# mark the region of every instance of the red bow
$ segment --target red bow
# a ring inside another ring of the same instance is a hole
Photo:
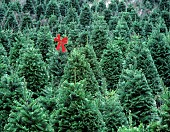
[[[69,38],[65,37],[61,40],[60,39],[60,34],[59,34],[54,38],[54,42],[58,42],[58,44],[56,48],[56,50],[60,50],[60,47],[62,47],[62,52],[66,52],[66,48],[63,46],[68,43],[68,39]]]

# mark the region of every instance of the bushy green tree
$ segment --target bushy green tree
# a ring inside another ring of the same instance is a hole
[[[114,41],[113,42],[109,42],[107,45],[106,49],[104,51],[100,62],[102,67],[103,72],[106,79],[107,85],[107,89],[110,90],[115,90],[117,87],[118,82],[119,78],[120,75],[123,67],[122,62],[123,64],[123,56],[122,52],[116,43],[118,42]]]
[[[89,100],[87,97],[88,95],[85,94],[86,84],[87,83],[83,80],[75,83],[68,83],[67,79],[66,81],[61,84],[59,91],[59,97],[58,105],[59,103],[58,109],[53,115],[54,121],[55,131],[92,131],[101,132],[105,130],[105,124],[103,120],[102,116],[96,105],[94,101]]]
[[[26,3],[23,7],[22,11],[25,13],[31,12],[30,13],[30,14],[34,14],[35,12],[35,10],[32,0],[26,0]]]
[[[14,105],[11,111],[8,119],[8,123],[6,124],[4,128],[6,132],[11,132],[11,131],[15,132],[22,131],[39,131],[50,132],[54,132],[54,130],[51,125],[49,117],[42,106],[40,104],[38,101],[38,100],[32,98],[32,93],[25,89],[23,93],[23,97],[18,100],[19,101],[15,100],[14,103]]]
[[[170,18],[169,11],[164,10],[164,11],[161,12],[161,15],[165,22],[167,29],[170,29]]]
[[[152,23],[148,22],[150,21],[146,21],[144,22],[143,31],[143,36],[146,38],[148,38],[152,33],[153,26]]]
[[[78,22],[78,15],[75,8],[69,8],[67,14],[65,18],[65,23],[68,24],[71,22]]]
[[[113,17],[118,10],[118,7],[116,2],[113,0],[111,0],[111,4],[110,2],[108,9],[112,12]]]
[[[138,36],[134,36],[132,41],[130,43],[130,47],[129,52],[126,56],[126,60],[124,66],[124,68],[128,68],[131,64],[132,65],[137,69],[139,70],[141,69],[145,75],[146,78],[149,86],[151,88],[153,96],[158,95],[162,92],[163,88],[162,87],[161,80],[156,67],[153,59],[150,52],[145,43],[142,43],[142,41]]]
[[[100,60],[104,49],[105,49],[108,42],[108,28],[106,23],[103,17],[101,16],[99,16],[98,19],[93,22],[93,28],[90,41],[90,44],[93,45],[94,50],[98,59],[99,60]]]
[[[46,68],[46,66],[43,60],[42,61],[42,56],[39,52],[39,50],[35,48],[33,41],[28,38],[27,38],[24,43],[24,45],[22,49],[20,51],[20,55],[19,60],[20,58],[19,65],[19,75],[24,77],[26,82],[27,82],[27,88],[32,91],[33,91],[35,96],[34,95],[35,99],[40,93],[47,83],[48,79]]]
[[[0,42],[3,46],[7,53],[7,56],[9,56],[10,48],[11,46],[9,37],[10,33],[10,30],[0,30]]]
[[[148,45],[152,56],[157,69],[159,74],[163,81],[165,85],[165,86],[170,87],[170,79],[169,81],[170,76],[169,71],[170,73],[170,46],[167,41],[166,43],[165,35],[161,33],[159,29],[155,30],[153,30],[153,31],[150,37],[149,36]]]
[[[85,90],[89,95],[89,93],[93,96],[97,96],[97,95],[99,92],[99,86],[97,82],[93,72],[91,68],[90,69],[90,65],[85,58],[86,57],[79,52],[78,53],[78,48],[75,48],[71,53],[69,58],[68,59],[67,63],[64,69],[64,74],[60,82],[61,84],[66,80],[70,83],[75,83],[84,79],[87,81],[87,86],[86,84]]]
[[[118,12],[125,12],[126,10],[126,6],[124,1],[120,1],[118,4]]]
[[[78,0],[69,0],[68,7],[69,8],[75,8],[75,13],[76,11],[79,16],[80,12],[80,6]]]
[[[119,19],[115,16],[113,18],[112,16],[109,22],[109,30],[112,31],[110,30],[115,30]]]
[[[47,5],[46,14],[47,19],[48,18],[52,15],[56,15],[57,17],[57,19],[60,15],[60,13],[59,8],[57,4],[58,4],[56,1],[50,0],[49,4]]]
[[[107,9],[105,9],[104,12],[104,19],[107,23],[108,25],[109,23],[110,19],[111,21],[111,17],[112,15],[111,10]]]
[[[23,30],[28,28],[32,28],[33,26],[32,18],[31,18],[29,14],[24,14],[23,19],[21,25],[21,30]]]
[[[39,20],[41,15],[44,15],[45,13],[45,9],[43,4],[40,4],[36,6],[36,12],[38,21]]]
[[[17,31],[19,28],[18,23],[16,19],[16,15],[15,17],[14,12],[10,12],[12,13],[9,15],[5,24],[5,29],[10,29],[14,31]]]
[[[36,46],[39,50],[40,48],[40,51],[42,55],[44,61],[46,61],[47,57],[47,54],[50,47],[54,47],[52,36],[52,35],[48,26],[41,26],[37,34],[37,39]]]
[[[101,13],[106,9],[106,5],[105,5],[104,1],[100,1],[98,4],[97,8],[97,12]]]
[[[0,23],[1,23],[5,15],[6,10],[3,4],[2,5],[0,8]]]
[[[10,73],[11,71],[10,75],[6,74],[4,74],[1,78],[0,83],[1,81],[0,86],[0,122],[1,120],[0,125],[0,131],[4,131],[3,129],[5,125],[7,122],[8,116],[9,118],[10,111],[13,105],[13,101],[16,100],[22,96],[21,90],[22,92],[23,88],[23,78],[21,78],[18,76],[18,72],[16,71],[12,71],[11,69]]]
[[[77,41],[78,45],[82,46],[83,48],[90,40],[90,35],[88,31],[83,31],[80,33],[79,34]]]
[[[123,126],[127,126],[128,125],[128,121],[126,117],[124,112],[123,111],[123,107],[122,107],[118,97],[116,93],[114,92],[116,91],[111,91],[113,92],[109,92],[106,96],[104,105],[102,109],[102,113],[105,124],[106,122],[107,131],[110,132],[117,131],[119,127]]]
[[[66,16],[67,11],[67,7],[64,3],[60,3],[59,9],[62,16]]]
[[[149,86],[146,79],[144,74],[140,71],[133,68],[133,66],[128,69],[123,69],[118,86],[119,90],[120,98],[121,103],[125,110],[126,116],[131,110],[132,122],[132,126],[137,126],[141,123],[145,124],[146,125],[150,123],[152,121],[157,120],[159,119],[157,113],[155,102],[153,98],[152,91]]]
[[[89,6],[90,5],[85,4],[87,5],[84,5],[83,9],[81,10],[80,19],[79,18],[80,24],[84,27],[89,26],[91,24],[92,20],[92,15],[91,10]]]

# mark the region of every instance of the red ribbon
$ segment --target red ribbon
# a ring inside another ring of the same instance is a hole
[[[58,42],[58,44],[56,48],[56,50],[60,50],[60,46],[62,48],[62,52],[66,52],[66,49],[64,45],[68,43],[68,39],[69,38],[65,37],[61,40],[60,39],[60,34],[59,34],[54,38],[54,42]]]

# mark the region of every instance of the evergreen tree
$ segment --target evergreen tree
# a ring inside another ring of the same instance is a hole
[[[126,6],[124,1],[120,1],[118,4],[118,12],[125,12],[126,10]]]
[[[30,13],[30,14],[34,14],[35,12],[34,6],[32,0],[26,0],[26,3],[23,7],[22,11],[25,13],[31,12]]]
[[[56,1],[50,0],[49,4],[47,5],[46,14],[47,19],[48,18],[52,15],[56,15],[57,17],[57,19],[60,15],[60,13],[59,8]]]
[[[86,83],[83,79],[82,81],[74,83],[69,83],[66,81],[60,86],[59,93],[59,97],[58,105],[59,103],[58,109],[53,115],[54,121],[55,131],[90,131],[101,132],[105,130],[105,126],[102,116],[95,103],[87,98],[88,95],[85,94],[85,90],[86,88],[85,83]]]
[[[112,31],[110,30],[115,30],[118,22],[118,19],[115,15],[113,18],[112,16],[109,22],[109,30]]]
[[[61,84],[66,80],[70,83],[74,83],[80,81],[84,79],[87,81],[87,86],[86,84],[85,90],[87,93],[88,95],[89,93],[93,96],[97,96],[95,95],[99,94],[99,87],[93,72],[91,68],[90,69],[90,65],[85,58],[86,57],[77,51],[79,49],[74,49],[71,53],[69,58],[68,59],[67,63],[64,69],[64,75],[63,75],[61,80],[60,83]]]
[[[170,4],[169,0],[160,0],[159,7],[159,8],[161,11],[165,10],[169,12],[170,10]]]
[[[123,19],[127,22],[127,26],[129,27],[130,30],[132,28],[132,24],[133,22],[131,16],[132,15],[128,12],[122,12],[121,15],[122,19]],[[134,19],[134,21],[135,21],[135,20]]]
[[[27,28],[32,28],[33,27],[33,23],[31,18],[29,14],[25,14],[23,17],[23,18],[21,26],[21,30],[23,30]]]
[[[22,49],[20,51],[20,55],[19,60],[20,58],[19,67],[19,74],[24,77],[26,82],[27,82],[27,88],[33,91],[35,96],[33,97],[38,97],[36,96],[41,94],[40,93],[47,83],[48,79],[47,75],[46,66],[43,60],[42,61],[42,56],[39,52],[34,46],[34,44],[32,40],[26,39],[23,45],[24,45]]]
[[[99,15],[98,20],[94,21],[93,24],[93,28],[90,42],[93,46],[95,52],[98,59],[99,60],[100,60],[104,49],[106,48],[106,44],[108,43],[108,30],[106,22],[105,22],[103,17],[101,15],[100,17]]]
[[[162,10],[161,15],[165,22],[167,29],[170,30],[170,16],[169,11],[163,11]]]
[[[10,30],[0,30],[0,42],[3,46],[7,53],[7,56],[9,56],[10,48],[11,46],[9,38]]]
[[[60,3],[59,9],[62,17],[63,15],[65,18],[67,11],[67,7],[64,3]]]
[[[92,15],[91,11],[89,7],[90,6],[86,4],[83,8],[80,15],[80,20],[79,18],[80,24],[84,27],[89,26],[91,24],[92,20]]]
[[[130,66],[128,65],[133,65],[136,69],[140,70],[141,69],[145,75],[145,76],[147,80],[148,84],[152,91],[152,95],[157,95],[161,93],[163,89],[162,88],[161,81],[156,67],[154,63],[153,59],[149,50],[143,42],[136,36],[134,36],[130,44],[130,51],[127,55],[126,60],[124,67],[124,68],[128,68]]]
[[[160,33],[159,29],[157,30],[153,30],[153,31],[150,37],[149,38],[148,42],[149,48],[155,64],[157,68],[159,74],[163,81],[165,85],[165,86],[170,87],[170,79],[169,81],[170,76],[169,71],[170,73],[170,46],[166,41],[165,36],[161,33]]]
[[[154,26],[158,24],[160,15],[159,13],[161,13],[157,10],[155,8],[151,13],[149,17],[150,23],[151,21]]]
[[[90,40],[90,36],[88,31],[83,31],[80,33],[79,34],[77,41],[78,45],[81,45],[79,46],[84,47]]]
[[[97,8],[97,12],[101,13],[106,9],[106,5],[105,5],[104,1],[100,1],[98,4]]]
[[[50,132],[54,132],[54,131],[50,122],[50,120],[47,114],[38,101],[32,98],[32,93],[28,91],[25,89],[23,93],[23,97],[18,101],[16,100],[14,101],[14,105],[11,111],[8,119],[8,123],[6,124],[4,128],[6,132],[11,132],[11,131],[15,132],[22,131],[39,131]]]
[[[0,131],[3,131],[3,129],[5,125],[7,122],[8,116],[9,118],[10,111],[13,105],[13,101],[16,100],[22,96],[22,93],[21,92],[23,88],[23,78],[21,78],[18,76],[18,72],[14,71],[11,70],[10,73],[11,71],[10,75],[6,74],[5,73],[3,77],[2,75],[0,82],[1,82],[0,85],[0,122],[1,120],[0,125]]]
[[[106,122],[107,131],[110,132],[117,131],[119,127],[123,126],[127,126],[128,124],[128,122],[124,112],[123,111],[123,107],[122,107],[117,95],[118,94],[116,94],[112,91],[113,92],[109,92],[106,96],[104,106],[102,110],[102,113],[105,124]]]
[[[117,87],[118,82],[119,78],[120,75],[122,70],[123,56],[122,52],[119,47],[114,43],[118,43],[116,41],[115,42],[111,42],[107,44],[107,48],[104,50],[101,60],[101,64],[104,75],[106,77],[107,87],[108,90],[115,90]]]
[[[110,3],[108,8],[111,12],[113,16],[115,15],[118,10],[118,8],[117,3],[113,0],[111,0],[111,3]]]
[[[68,7],[69,8],[75,8],[75,13],[76,11],[79,16],[80,12],[80,6],[78,0],[69,0]]]
[[[148,22],[150,21],[146,21],[144,22],[143,31],[143,36],[146,38],[148,38],[152,33],[153,26],[152,23]]]
[[[36,45],[39,50],[40,48],[40,51],[42,55],[44,61],[46,61],[47,57],[47,54],[50,47],[54,47],[54,45],[52,41],[52,35],[49,29],[49,27],[45,26],[41,26],[37,34],[37,43]]]
[[[36,8],[37,19],[39,20],[41,15],[44,15],[45,13],[44,5],[43,4],[39,4]]]
[[[11,2],[9,6],[11,7],[9,7],[10,9],[8,10],[12,11],[16,11],[14,12],[20,13],[21,11],[21,5],[19,1],[15,1],[17,2]]]
[[[1,7],[0,5],[0,24],[2,22],[5,16],[6,9],[5,8],[3,4],[2,5]]]
[[[5,28],[8,29],[10,29],[14,31],[17,31],[19,27],[18,28],[18,23],[14,14],[14,12],[10,12],[12,13],[9,15],[5,24]]]
[[[136,34],[137,34],[141,36],[143,34],[142,29],[142,23],[138,21],[134,21],[132,24],[132,31]]]
[[[68,24],[71,22],[78,22],[78,15],[75,8],[69,8],[65,19],[65,23]]]
[[[104,78],[104,74],[103,73],[102,68],[96,57],[96,55],[94,51],[93,46],[92,46],[88,44],[87,45],[86,44],[84,48],[83,46],[80,50],[81,54],[85,55],[85,57],[86,61],[90,64],[90,68],[91,68],[98,83],[100,87],[99,86],[101,93],[102,93],[104,94],[106,90],[106,89],[103,84],[105,84],[104,80],[105,81],[103,78]]]
[[[0,78],[5,74],[8,72],[8,59],[7,54],[2,44],[0,42]]]
[[[120,99],[121,103],[125,110],[126,115],[130,110],[131,112],[132,124],[133,126],[137,126],[141,123],[143,123],[145,125],[146,125],[152,121],[160,119],[159,118],[157,114],[155,102],[153,99],[152,92],[143,73],[140,71],[133,68],[133,66],[129,68],[131,69],[124,69],[122,72],[119,83],[118,87],[119,89]]]
[[[111,19],[112,14],[110,10],[109,9],[105,9],[104,12],[104,19],[107,23],[108,25],[109,23],[109,22]]]
[[[50,79],[55,87],[58,87],[61,79],[61,75],[62,77],[64,73],[64,68],[67,62],[68,53],[67,55],[67,53],[57,52],[56,51],[54,48],[50,48],[48,54],[47,53],[48,58],[47,60],[48,68]]]

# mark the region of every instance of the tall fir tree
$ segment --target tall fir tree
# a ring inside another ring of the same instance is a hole
[[[0,42],[3,46],[6,51],[7,55],[8,57],[9,55],[11,45],[9,37],[11,31],[9,30],[0,30]]]
[[[10,112],[10,114],[8,119],[8,123],[5,125],[4,130],[7,132],[11,132],[11,131],[15,132],[22,131],[39,131],[50,132],[54,132],[54,130],[50,122],[50,118],[49,117],[43,108],[38,101],[38,100],[32,98],[32,93],[25,88],[23,91],[23,96],[19,101],[15,100],[14,103],[15,104]]]
[[[96,18],[98,19],[93,22],[93,27],[91,36],[90,43],[92,44],[97,57],[98,61],[100,61],[104,48],[105,49],[108,42],[108,30],[107,23],[105,21],[103,16],[99,16]]]
[[[87,83],[85,90],[88,93],[86,94],[91,94],[94,98],[94,96],[98,96],[100,94],[99,87],[98,83],[97,82],[93,72],[91,68],[90,69],[90,65],[85,58],[85,56],[81,54],[78,50],[78,48],[75,48],[71,53],[69,58],[68,59],[67,63],[64,69],[64,75],[63,75],[61,80],[60,83],[61,84],[66,80],[70,83],[74,83],[80,81],[84,79],[88,82]]]
[[[30,14],[34,14],[35,12],[35,10],[32,0],[26,0],[26,4],[24,5],[22,10],[24,13],[28,13],[29,11]]]
[[[83,27],[90,26],[90,25],[92,21],[92,15],[91,10],[89,6],[90,5],[85,4],[82,10],[81,11],[80,16],[80,20],[79,18],[80,23]]]
[[[57,17],[57,19],[60,15],[60,11],[58,5],[58,3],[56,1],[50,0],[49,4],[47,5],[46,14],[47,19],[48,18],[52,15],[56,15]]]
[[[119,80],[119,77],[121,73],[123,67],[122,62],[123,64],[123,56],[122,52],[118,46],[116,41],[113,41],[108,43],[106,48],[103,53],[100,63],[101,64],[104,75],[106,77],[107,87],[108,90],[113,90],[117,89],[117,85]]]
[[[28,28],[32,28],[33,26],[32,17],[31,19],[30,14],[24,14],[23,19],[21,25],[21,30],[28,29]]]
[[[75,8],[75,13],[76,11],[79,16],[80,12],[80,6],[78,0],[69,0],[68,7],[69,8]]]
[[[118,12],[125,12],[126,10],[126,6],[124,1],[120,1],[118,4]]]
[[[125,110],[126,115],[128,115],[129,111],[131,112],[132,120],[132,126],[136,126],[140,125],[140,123],[147,125],[152,121],[159,120],[159,118],[158,116],[155,102],[153,98],[152,92],[148,84],[144,74],[141,71],[137,70],[132,66],[128,69],[123,69],[120,79],[118,87],[119,87],[119,91],[118,92],[120,96],[120,99],[121,103]]]
[[[20,51],[19,64],[19,68],[18,66],[19,71],[19,75],[24,77],[26,82],[27,82],[27,88],[33,92],[34,92],[34,95],[35,99],[39,94],[40,96],[41,92],[44,88],[47,83],[48,79],[46,68],[46,64],[45,63],[42,59],[42,56],[39,50],[35,48],[33,41],[28,38],[25,39],[24,45]]]
[[[115,15],[118,10],[118,8],[117,4],[115,0],[111,0],[111,2],[108,7],[108,8],[111,12],[113,16]]]
[[[98,11],[101,15],[102,13],[106,8],[106,6],[104,2],[104,1],[100,1],[97,6],[97,13]]]
[[[78,15],[75,8],[69,8],[67,14],[65,18],[65,23],[68,24],[71,22],[78,22]]]
[[[159,29],[155,29],[157,30],[153,30],[153,31],[150,37],[149,36],[148,45],[155,64],[158,70],[158,72],[163,81],[165,85],[165,86],[170,87],[170,82],[169,77],[170,79],[170,73],[169,75],[170,71],[170,45],[166,42],[165,35],[161,33]]]
[[[111,19],[112,15],[111,10],[107,9],[105,9],[104,12],[104,20],[105,20],[108,25],[109,23],[109,22]]]
[[[86,87],[86,81],[82,80],[78,82],[74,83],[68,83],[67,80],[61,84],[59,91],[59,97],[58,105],[59,103],[58,109],[53,115],[54,121],[55,131],[91,131],[100,132],[105,131],[105,124],[103,120],[102,116],[96,105],[94,101],[89,100],[87,97],[88,96],[85,91]]]

